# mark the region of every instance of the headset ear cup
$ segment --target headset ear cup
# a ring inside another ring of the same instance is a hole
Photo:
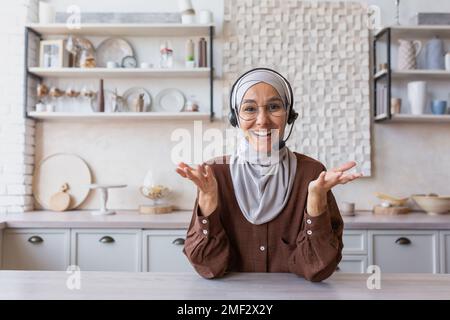
[[[237,127],[237,121],[234,111],[231,111],[228,115],[229,123],[230,121],[231,126],[236,127]]]
[[[296,110],[291,109],[291,112],[289,114],[287,123],[290,124],[294,123],[294,121],[298,118],[298,113],[294,111]]]
[[[291,123],[294,123],[298,117],[298,113],[294,111],[293,110],[292,116]]]

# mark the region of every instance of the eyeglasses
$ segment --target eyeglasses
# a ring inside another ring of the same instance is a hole
[[[242,106],[239,112],[239,116],[242,120],[247,121],[255,120],[257,118],[259,111],[260,108],[265,108],[271,117],[281,117],[285,115],[286,111],[284,107],[280,104],[275,103],[260,107],[254,104],[246,104]]]

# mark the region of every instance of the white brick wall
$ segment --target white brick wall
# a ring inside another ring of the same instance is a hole
[[[35,126],[34,121],[23,118],[24,87],[25,27],[26,22],[36,22],[38,14],[38,0],[16,0],[9,1],[7,6],[3,6],[0,12],[0,35],[1,43],[7,44],[0,51],[0,61],[7,61],[0,75],[0,123],[0,213],[6,213],[21,212],[33,210],[34,201],[32,195],[32,175],[34,167],[34,148]]]

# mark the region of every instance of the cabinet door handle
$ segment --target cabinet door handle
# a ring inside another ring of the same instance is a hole
[[[42,243],[44,241],[40,236],[32,236],[28,239],[28,243],[29,242],[33,244],[35,244]]]
[[[115,242],[114,238],[113,238],[109,236],[106,236],[102,237],[99,241],[99,242],[104,243],[113,243]]]
[[[172,244],[177,245],[184,245],[185,243],[185,239],[181,238],[179,238],[175,239],[172,243]]]
[[[399,238],[394,242],[400,245],[407,245],[411,244],[411,240],[405,237],[401,237]]]

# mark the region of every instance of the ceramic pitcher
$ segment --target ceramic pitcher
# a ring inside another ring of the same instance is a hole
[[[418,40],[409,40],[399,39],[398,58],[398,69],[403,70],[416,69],[416,58],[420,52],[422,48],[422,43]]]
[[[445,53],[444,44],[442,40],[437,37],[434,37],[434,38],[428,41],[426,45],[426,61],[427,69],[444,69],[445,63]]]

